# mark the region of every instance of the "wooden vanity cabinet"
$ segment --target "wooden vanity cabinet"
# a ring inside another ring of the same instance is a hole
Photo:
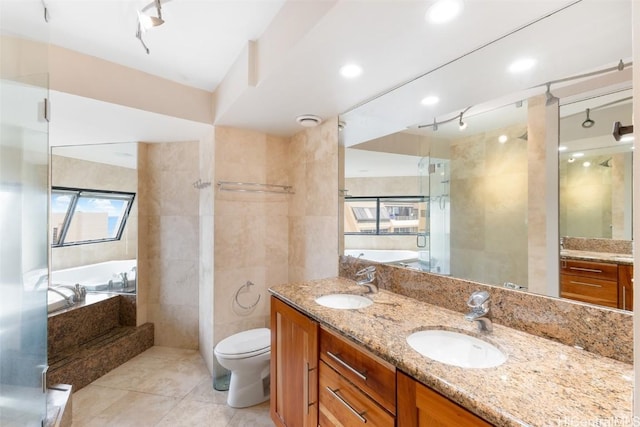
[[[426,427],[430,426],[445,427],[474,426],[487,427],[491,425],[459,405],[427,387],[404,373],[397,371],[397,427]]]
[[[379,427],[393,427],[395,423],[396,402],[395,367],[376,356],[350,342],[338,334],[321,326],[320,333],[319,426],[356,426],[362,424]]]
[[[618,264],[571,260],[562,260],[561,262],[560,286],[561,284],[561,297],[606,306],[618,308]]]
[[[624,310],[633,310],[633,265],[621,265],[618,266],[618,307]]]
[[[318,382],[318,323],[276,298],[271,296],[271,353],[270,416],[277,427],[316,427],[318,423]]]

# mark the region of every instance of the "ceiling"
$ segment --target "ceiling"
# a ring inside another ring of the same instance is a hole
[[[444,116],[468,105],[468,98],[485,100],[497,85],[527,87],[532,81],[509,82],[481,72],[470,73],[468,68],[451,66],[462,62],[472,52],[574,2],[569,0],[466,1],[463,13],[449,24],[428,24],[423,17],[435,0],[332,1],[266,0],[222,1],[218,0],[162,0],[164,25],[149,30],[143,36],[151,52],[147,55],[135,36],[137,11],[150,2],[145,1],[93,0],[45,0],[50,16],[47,35],[33,29],[42,19],[41,1],[37,0],[0,0],[1,33],[46,40],[63,47],[120,64],[216,94],[228,89],[234,70],[233,65],[250,40],[256,40],[261,59],[256,84],[246,86],[226,105],[217,112],[214,124],[254,129],[277,135],[291,135],[301,130],[294,118],[301,114],[315,114],[325,118],[336,116],[403,83],[435,70],[443,76],[431,90],[437,89],[443,101],[429,114]],[[63,101],[56,107],[50,135],[54,144],[142,141],[188,140],[210,130],[200,124],[167,117],[94,100],[78,99],[62,93],[54,95]],[[538,33],[536,40],[516,40],[526,55],[528,46],[548,46],[557,42],[557,30]],[[348,80],[340,76],[338,69],[347,62],[356,62],[364,68],[360,78]],[[585,55],[574,50],[559,62],[553,74],[560,78],[573,61]],[[609,25],[597,29],[603,37],[616,30]],[[424,97],[428,89],[421,87],[414,95]],[[162,132],[162,122],[175,133]],[[584,25],[577,21],[567,32]],[[603,3],[596,0],[582,0],[586,4]],[[594,46],[593,55],[599,54],[601,46]],[[625,22],[617,30],[627,31]],[[107,119],[90,121],[92,116]]]

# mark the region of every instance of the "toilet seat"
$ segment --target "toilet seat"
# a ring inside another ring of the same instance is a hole
[[[240,359],[254,357],[265,353],[270,352],[271,338],[271,333],[269,329],[265,328],[259,328],[241,332],[228,337],[220,341],[216,346],[214,350],[215,354],[228,359]]]

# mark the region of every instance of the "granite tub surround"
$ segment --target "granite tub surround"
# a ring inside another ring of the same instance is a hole
[[[569,346],[576,346],[598,355],[615,359],[625,363],[633,363],[633,314],[626,311],[602,307],[571,300],[554,298],[536,294],[508,289],[409,269],[390,265],[378,264],[343,256],[340,262],[340,277],[353,278],[358,270],[369,265],[376,265],[376,283],[381,288],[431,304],[461,313],[466,313],[468,309],[466,302],[470,294],[476,290],[487,290],[491,296],[491,317],[496,323],[534,335],[553,340]]]
[[[333,293],[362,293],[363,288],[354,284],[352,280],[340,277],[271,287],[272,294],[367,349],[411,376],[497,426],[548,425],[577,425],[604,419],[630,422],[632,414],[633,366],[497,324],[490,335],[480,335],[475,324],[465,321],[461,313],[456,312],[384,290],[370,296],[374,302],[370,307],[354,310],[337,310],[321,306],[314,302],[317,297]],[[406,337],[416,331],[431,328],[443,328],[457,331],[490,341],[508,355],[506,362],[498,367],[485,369],[466,369],[443,364],[424,357],[412,349],[406,341]]]
[[[135,356],[153,345],[154,328],[151,322],[135,327],[135,300],[132,296],[110,295],[102,294],[99,301],[52,315],[48,317],[48,362],[50,367],[46,377],[49,384],[63,383],[72,385],[74,390],[78,390],[104,374]],[[86,299],[98,297],[91,294]]]

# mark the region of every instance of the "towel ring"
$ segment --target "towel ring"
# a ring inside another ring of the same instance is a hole
[[[239,287],[235,294],[235,301],[237,305],[241,308],[245,310],[250,310],[257,306],[257,305],[260,301],[261,298],[261,294],[258,294],[258,297],[256,301],[252,304],[248,306],[243,305],[239,300],[238,297],[241,291],[245,288],[247,289],[247,292],[251,289],[249,288],[255,284],[248,280],[245,284]]]

